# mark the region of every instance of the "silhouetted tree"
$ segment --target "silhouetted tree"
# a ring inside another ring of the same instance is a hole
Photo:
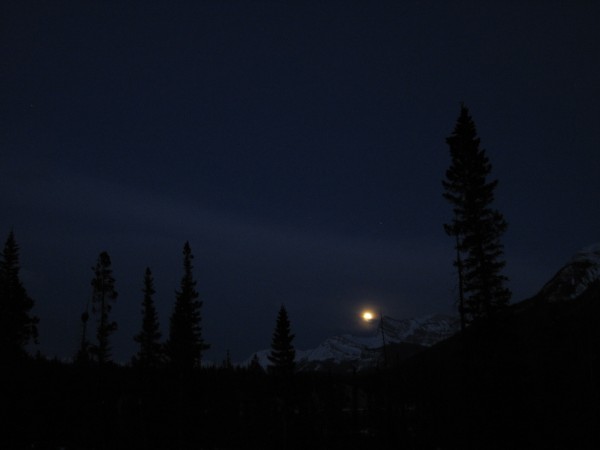
[[[291,334],[290,323],[287,312],[282,304],[277,317],[276,324],[272,339],[271,350],[268,359],[270,363],[268,367],[269,372],[275,375],[286,376],[293,374],[295,367],[295,350],[292,343],[295,336]]]
[[[505,265],[500,237],[508,226],[502,214],[492,207],[497,180],[489,181],[487,179],[491,172],[491,165],[485,151],[479,147],[480,140],[477,136],[475,125],[466,107],[461,104],[461,111],[453,133],[445,140],[450,147],[451,163],[443,183],[445,190],[444,196],[453,206],[453,220],[444,226],[447,234],[455,238],[456,257],[455,264],[458,270],[459,290],[459,310],[462,327],[480,317],[488,317],[509,303],[511,293],[504,283],[508,280],[501,272]]]
[[[98,326],[96,335],[98,340],[97,345],[91,346],[91,353],[95,356],[98,363],[102,364],[109,361],[111,356],[110,352],[109,335],[117,329],[117,324],[113,321],[109,321],[109,313],[111,309],[111,303],[114,302],[118,295],[115,289],[115,281],[112,275],[111,260],[109,254],[104,251],[99,256],[95,267],[91,268],[94,272],[94,276],[91,283],[93,289],[92,294],[93,313],[99,314]]]
[[[200,366],[203,351],[209,348],[205,343],[202,337],[201,316],[202,301],[198,300],[199,295],[195,288],[196,282],[193,277],[193,271],[192,261],[193,257],[189,243],[185,242],[183,253],[184,274],[181,281],[180,290],[176,292],[176,299],[173,311],[170,319],[169,338],[166,345],[167,355],[172,364],[181,370],[185,370]]]
[[[89,314],[87,308],[82,314],[80,318],[82,324],[80,344],[79,348],[75,356],[74,361],[79,364],[85,364],[89,363],[90,359],[90,344],[87,338],[87,324],[89,320]]]
[[[227,370],[233,369],[233,365],[229,349],[227,349],[225,358],[223,361],[222,368],[225,369],[229,369]]]
[[[40,319],[30,314],[35,302],[29,296],[19,277],[20,266],[19,261],[19,248],[16,242],[13,231],[11,230],[5,243],[0,264],[0,354],[4,361],[11,361],[26,355],[25,346],[31,341],[37,341],[37,325]]]
[[[264,373],[264,370],[260,363],[260,362],[259,358],[257,354],[254,354],[248,366],[248,370],[251,372],[256,373]]]
[[[144,280],[142,311],[142,328],[139,334],[133,339],[140,344],[138,353],[134,358],[134,364],[144,367],[155,367],[159,365],[162,359],[162,346],[160,342],[161,335],[159,328],[158,316],[156,310],[153,299],[155,293],[153,277],[150,268],[146,268]]]

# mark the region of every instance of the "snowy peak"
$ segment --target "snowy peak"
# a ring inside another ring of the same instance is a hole
[[[297,352],[297,363],[300,369],[318,369],[324,364],[359,363],[363,361],[371,361],[374,357],[375,349],[382,346],[382,342],[381,337],[376,336],[372,337],[361,337],[348,335],[335,336],[327,339],[314,349]]]
[[[334,360],[338,361],[345,360],[359,360],[369,348],[373,348],[377,339],[356,337],[351,335],[341,335],[332,337],[327,339],[314,349],[302,351],[298,352],[298,360],[324,361],[329,360]],[[381,345],[381,341],[378,339],[379,345]]]
[[[600,279],[600,244],[595,244],[580,251],[542,288],[539,295],[551,302],[555,302],[573,299],[580,295],[594,282]]]

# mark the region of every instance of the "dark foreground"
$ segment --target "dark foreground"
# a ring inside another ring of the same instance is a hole
[[[257,369],[213,368],[182,374],[166,368],[151,371],[112,365],[102,367],[67,364],[39,358],[5,366],[2,388],[2,426],[0,449],[255,449],[585,449],[600,448],[600,327],[596,324],[600,313],[600,286],[573,302],[550,304],[533,300],[516,305],[493,323],[474,324],[465,332],[401,362],[392,360],[377,370],[359,374],[299,373],[288,379],[274,378]]]

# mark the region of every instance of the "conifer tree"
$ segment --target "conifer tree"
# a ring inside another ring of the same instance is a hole
[[[287,312],[283,304],[278,313],[276,324],[272,339],[271,350],[268,359],[270,363],[268,367],[269,372],[275,375],[282,376],[289,376],[293,374],[295,369],[295,350],[292,342],[295,336],[291,334],[290,323]]]
[[[511,294],[505,283],[508,279],[501,273],[505,264],[503,257],[503,246],[499,239],[507,228],[507,223],[501,213],[492,207],[497,180],[488,181],[491,170],[491,164],[484,150],[480,148],[480,140],[477,136],[475,125],[466,107],[461,104],[461,111],[452,135],[445,139],[450,148],[451,164],[442,183],[445,190],[444,196],[453,207],[453,218],[451,222],[444,225],[446,233],[455,239],[456,259],[454,263],[458,270],[459,310],[462,328],[479,317],[489,317],[508,304]]]
[[[228,370],[233,369],[233,365],[229,349],[227,349],[225,358],[223,361],[222,368]]]
[[[89,318],[89,314],[87,309],[83,312],[80,318],[81,322],[81,336],[79,348],[75,355],[74,362],[78,364],[88,364],[90,360],[90,344],[87,338],[87,325]]]
[[[183,253],[184,274],[181,281],[180,290],[176,292],[176,299],[173,311],[170,319],[169,338],[166,345],[167,355],[171,363],[180,370],[187,370],[200,366],[203,351],[209,348],[205,343],[202,337],[201,314],[202,301],[198,300],[199,295],[195,288],[196,282],[193,277],[193,268],[192,261],[193,257],[189,243],[185,242]]]
[[[13,231],[11,230],[5,243],[0,262],[0,356],[4,360],[12,361],[26,355],[25,346],[31,341],[37,342],[37,325],[40,319],[30,314],[35,302],[29,296],[19,277],[20,266],[19,261],[19,248],[16,242]]]
[[[153,277],[150,268],[146,268],[144,280],[142,311],[142,328],[139,334],[135,336],[134,340],[140,344],[138,353],[134,358],[134,364],[147,368],[158,366],[162,359],[162,346],[160,342],[161,334],[159,330],[159,326],[158,317],[153,298],[155,293]]]
[[[248,366],[248,370],[251,372],[258,373],[264,373],[264,371],[260,363],[260,362],[259,358],[257,354],[254,354]]]
[[[94,274],[91,283],[93,289],[92,294],[92,298],[93,312],[99,315],[97,331],[97,344],[90,348],[92,354],[95,356],[98,363],[102,364],[110,361],[111,354],[111,350],[109,342],[109,337],[117,328],[116,322],[109,320],[109,313],[111,309],[111,305],[116,299],[118,295],[115,289],[115,281],[112,275],[111,259],[108,253],[104,251],[100,253],[95,267],[92,268]]]

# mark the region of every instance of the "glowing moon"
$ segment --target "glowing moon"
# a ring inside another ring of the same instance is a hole
[[[370,321],[374,319],[374,315],[370,311],[366,311],[362,314],[362,318],[366,321]]]

